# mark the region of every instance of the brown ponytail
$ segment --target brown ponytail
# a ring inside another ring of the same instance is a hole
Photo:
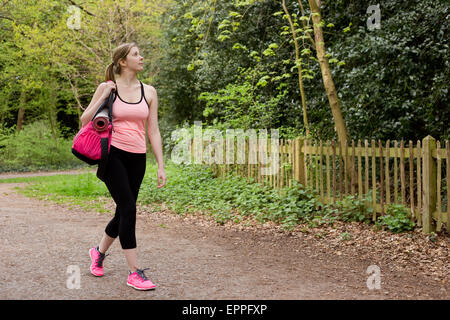
[[[132,47],[137,47],[137,44],[134,42],[130,42],[128,43],[124,43],[115,48],[113,52],[113,61],[107,68],[105,74],[105,82],[110,81],[108,80],[115,81],[115,74],[121,74],[121,67],[119,63],[120,60],[126,60],[126,58]]]
[[[108,80],[115,81],[114,70],[114,64],[112,63],[107,67],[105,75],[105,82],[110,81]]]

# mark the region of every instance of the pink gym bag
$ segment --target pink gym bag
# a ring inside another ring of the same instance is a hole
[[[115,91],[111,90],[109,97],[102,103],[94,115],[91,121],[81,128],[73,140],[72,152],[76,157],[90,165],[98,164],[97,177],[103,181],[110,147],[113,128],[112,113],[112,106],[115,99]]]

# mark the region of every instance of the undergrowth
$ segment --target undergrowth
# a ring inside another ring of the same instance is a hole
[[[353,221],[364,223],[372,223],[373,210],[365,205],[371,201],[370,194],[362,198],[350,195],[337,200],[334,205],[323,204],[315,192],[294,181],[291,187],[284,188],[281,192],[237,176],[229,176],[225,178],[216,178],[209,167],[198,165],[177,165],[168,161],[165,167],[167,182],[163,188],[157,189],[157,165],[148,161],[146,171],[137,202],[142,205],[164,205],[174,212],[182,215],[197,212],[212,216],[218,223],[223,224],[229,221],[239,222],[247,217],[251,217],[262,223],[270,221],[280,224],[284,229],[289,230],[300,224],[306,224],[311,227],[332,224],[338,220],[346,222]],[[21,178],[25,181],[34,182],[24,187],[22,192],[29,196],[34,196],[58,202],[67,202],[102,211],[102,202],[95,200],[110,196],[106,187],[92,172],[79,175],[61,175],[49,177]],[[389,205],[387,209],[387,213],[377,219],[376,226],[394,232],[412,231],[414,225],[409,218],[407,209],[400,205]]]

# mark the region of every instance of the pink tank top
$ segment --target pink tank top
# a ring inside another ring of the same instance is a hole
[[[146,153],[146,135],[145,125],[147,121],[149,130],[150,129],[149,110],[148,104],[145,98],[143,85],[141,81],[141,98],[139,102],[133,103],[124,101],[120,96],[118,91],[115,99],[113,103],[113,130],[111,140],[111,145],[128,152],[135,153]]]

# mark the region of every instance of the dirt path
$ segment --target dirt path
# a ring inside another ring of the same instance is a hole
[[[0,184],[0,299],[215,299],[449,299],[447,287],[426,277],[395,272],[390,265],[379,265],[381,272],[381,290],[368,290],[366,283],[368,276],[365,271],[373,262],[356,257],[340,256],[324,251],[309,239],[278,233],[261,233],[254,230],[240,230],[236,228],[225,228],[202,218],[187,218],[162,212],[150,213],[140,210],[137,221],[138,252],[141,266],[150,268],[146,273],[158,287],[155,291],[141,292],[126,286],[127,266],[118,241],[114,243],[104,264],[105,276],[98,279],[89,273],[89,248],[97,244],[112,214],[97,214],[25,197],[17,193],[13,188],[20,184]],[[80,268],[80,289],[67,288],[67,279],[73,276],[67,271],[70,265]]]

